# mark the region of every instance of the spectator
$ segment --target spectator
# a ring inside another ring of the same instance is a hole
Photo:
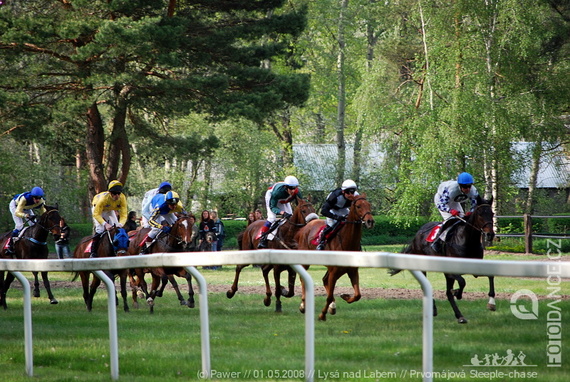
[[[70,227],[66,223],[63,217],[60,221],[60,230],[61,234],[54,236],[56,252],[58,259],[64,259],[71,258],[72,256],[69,245]]]
[[[138,226],[136,220],[137,219],[136,212],[134,211],[130,211],[128,215],[128,218],[124,228],[125,228],[126,232],[137,230]]]
[[[247,226],[248,226],[256,220],[258,219],[255,218],[255,214],[254,212],[250,212],[247,219]]]

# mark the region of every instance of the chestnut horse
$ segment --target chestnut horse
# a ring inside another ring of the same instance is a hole
[[[126,256],[129,244],[128,236],[123,228],[114,227],[112,229],[102,233],[97,250],[97,258],[122,256]],[[89,287],[91,271],[80,271],[75,274],[73,281],[79,276],[81,277],[83,292],[83,297],[88,311],[92,311],[93,300],[101,281],[97,276],[93,275],[93,279]],[[121,294],[123,301],[123,308],[125,312],[129,312],[127,297],[126,282],[128,273],[126,269],[118,269],[116,270],[104,271],[112,281],[117,275],[119,277]],[[74,251],[73,258],[78,259],[90,258],[93,235],[90,235],[81,239]]]
[[[476,209],[467,217],[454,219],[458,222],[450,228],[442,253],[438,253],[431,247],[431,243],[426,240],[433,230],[441,222],[429,222],[422,226],[411,243],[402,253],[475,259],[482,259],[484,252],[482,241],[490,242],[494,239],[492,199],[488,201],[478,197]],[[450,274],[444,273],[446,280],[446,295],[459,323],[468,323],[458,308],[455,299],[461,300],[466,283],[461,275]],[[487,306],[489,310],[496,310],[495,302],[494,277],[489,276],[489,302]],[[391,275],[397,274],[401,270],[390,270]],[[433,315],[438,315],[434,300]],[[459,289],[453,290],[455,280],[459,285]]]
[[[319,219],[312,204],[305,200],[297,198],[297,205],[293,212],[292,216],[288,219],[281,220],[279,227],[276,231],[274,239],[268,242],[268,248],[273,249],[295,249],[297,245],[294,239],[296,232],[307,224],[311,220]],[[269,281],[269,274],[272,269],[274,273],[276,306],[275,312],[282,312],[281,296],[288,298],[294,296],[294,287],[296,274],[289,265],[264,265],[261,267],[266,289],[266,296],[264,299],[264,306],[270,306],[272,293]],[[258,238],[261,227],[265,224],[265,220],[257,220],[250,224],[238,238],[238,245],[241,250],[256,250],[260,239]],[[237,265],[234,281],[230,289],[226,294],[227,298],[232,298],[238,290],[238,285],[240,274],[243,268],[247,267],[249,264]],[[280,281],[280,276],[283,271],[287,271],[289,288],[288,290],[281,286]]]
[[[37,223],[23,229],[18,240],[13,243],[14,252],[13,256],[8,254],[5,247],[12,234],[11,232],[4,234],[0,240],[0,257],[5,258],[28,259],[47,259],[49,253],[47,245],[48,234],[57,235],[61,233],[60,223],[61,217],[57,207],[46,206],[46,212],[39,217]],[[7,310],[6,299],[6,294],[14,278],[13,274],[8,272],[4,280],[5,272],[1,270],[0,275],[0,306]],[[48,272],[41,272],[43,282],[51,304],[59,304],[53,295],[48,277]],[[35,298],[40,296],[38,276],[38,272],[33,272],[35,278],[33,294]]]
[[[341,222],[341,226],[335,236],[328,240],[325,249],[333,251],[361,251],[361,247],[362,227],[369,229],[373,228],[375,222],[372,215],[371,206],[364,193],[355,197],[346,220],[347,221]],[[342,294],[340,297],[349,303],[357,302],[361,297],[359,285],[359,277],[358,268],[354,267],[336,266],[327,266],[327,270],[322,280],[327,293],[326,304],[319,315],[319,320],[326,321],[326,315],[327,311],[333,315],[336,313],[336,305],[334,295],[334,290],[337,280],[345,274],[349,277],[354,291],[354,295]],[[298,232],[295,237],[299,249],[304,250],[314,250],[318,244],[318,238],[322,229],[326,223],[324,220],[317,220],[309,223]],[[304,313],[305,290],[303,281],[302,283],[303,287],[300,311]],[[303,266],[308,269],[308,265]]]
[[[185,305],[192,309],[195,305],[194,294],[191,280],[191,276],[183,267],[167,267],[165,268],[137,269],[131,271],[131,278],[132,296],[135,306],[138,307],[137,296],[137,291],[139,288],[144,295],[150,308],[150,313],[154,313],[154,299],[162,295],[168,281],[171,283],[176,293],[181,305]],[[147,253],[178,252],[185,252],[192,243],[193,224],[190,217],[186,215],[180,215],[171,228],[170,233],[160,232],[149,249]],[[131,238],[131,243],[129,247],[129,255],[137,255],[141,252],[141,247],[151,229],[149,228],[144,228],[136,232]],[[187,280],[189,289],[189,297],[187,303],[180,291],[174,276],[182,277]],[[151,291],[149,293],[147,284],[144,279],[145,273],[150,273],[152,277]]]

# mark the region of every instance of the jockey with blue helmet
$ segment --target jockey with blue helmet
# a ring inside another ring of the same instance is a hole
[[[296,198],[302,198],[299,188],[299,180],[294,176],[287,176],[283,182],[278,182],[273,185],[266,191],[265,198],[267,213],[267,218],[265,223],[261,230],[261,238],[257,248],[267,248],[267,236],[277,227],[276,220],[278,214],[281,214],[284,219],[287,219],[292,216],[293,210],[290,202]]]
[[[12,215],[13,220],[15,224],[15,227],[12,233],[12,237],[8,245],[8,252],[13,253],[13,238],[18,236],[24,226],[25,220],[29,226],[33,226],[36,218],[35,209],[39,211],[40,216],[46,212],[45,203],[45,199],[44,201],[45,194],[42,188],[36,186],[31,189],[31,191],[16,195],[9,203],[9,209]]]
[[[149,222],[150,217],[153,212],[153,207],[151,203],[153,197],[159,194],[166,194],[167,192],[172,190],[172,185],[168,181],[164,181],[156,188],[150,190],[146,192],[143,198],[141,205],[141,215],[142,213],[141,221],[141,225],[144,229],[150,227]]]
[[[477,205],[478,192],[474,185],[474,178],[470,173],[462,172],[456,180],[451,180],[443,182],[439,185],[436,195],[434,197],[434,201],[437,208],[444,220],[444,222],[439,231],[432,244],[432,248],[439,254],[442,249],[441,245],[446,239],[447,233],[453,224],[446,224],[447,221],[458,220],[450,218],[460,217],[461,218],[473,212]],[[469,201],[471,207],[467,213],[464,213],[462,203]]]
[[[356,183],[350,179],[346,179],[341,186],[329,193],[321,209],[321,214],[327,218],[325,227],[321,234],[317,250],[323,250],[329,237],[333,235],[333,231],[339,226],[339,223],[345,220],[350,211],[350,207],[355,197],[359,195]]]
[[[154,240],[158,234],[162,231],[166,233],[170,232],[171,226],[177,221],[177,213],[186,214],[186,212],[180,199],[179,194],[173,191],[169,191],[163,194],[159,193],[152,198],[151,203],[153,210],[149,220],[149,225],[151,226],[151,230],[148,235],[150,239]]]

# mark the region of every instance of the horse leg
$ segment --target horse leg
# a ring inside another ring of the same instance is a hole
[[[187,282],[189,289],[189,297],[187,302],[187,306],[190,308],[194,308],[195,307],[195,303],[194,294],[192,283],[192,277],[188,272],[184,272],[184,276],[183,276],[187,281]]]
[[[323,278],[323,284],[327,293],[326,303],[324,307],[318,317],[318,319],[322,321],[326,321],[326,317],[327,311],[332,315],[336,314],[336,305],[334,297],[334,290],[336,283],[338,279],[334,270],[328,269]]]
[[[89,293],[89,284],[90,272],[82,271],[83,272],[79,272],[79,274],[81,278],[83,291],[83,295],[84,301],[86,305],[87,310],[90,311],[92,310],[92,304],[90,300]]]
[[[357,301],[361,299],[361,294],[359,286],[359,273],[358,268],[351,268],[346,269],[347,276],[348,275],[355,293],[352,297],[348,294],[341,294],[341,298],[345,300],[349,304]]]
[[[38,275],[39,272],[32,272],[34,277],[34,282],[33,297],[39,298],[40,296],[39,282]]]
[[[138,309],[139,308],[138,303],[138,283],[133,274],[133,269],[129,269],[131,270],[128,270],[128,275],[131,288],[131,291],[133,303],[133,308]]]
[[[265,282],[266,290],[266,296],[264,299],[264,305],[266,306],[270,306],[272,293],[268,277],[269,272],[273,269],[273,266],[269,265],[266,265],[262,266],[262,274]]]
[[[462,299],[462,295],[464,291],[466,285],[466,281],[465,280],[461,275],[453,275],[453,276],[458,283],[459,287],[459,288],[454,290],[453,293],[455,297],[457,300],[461,300]]]
[[[156,296],[158,297],[162,297],[165,289],[167,285],[169,280],[171,280],[171,276],[169,275],[163,274],[161,277],[161,283],[160,287],[156,292]]]
[[[49,298],[50,302],[50,304],[58,304],[58,302],[55,298],[51,290],[51,286],[48,277],[48,272],[41,272],[43,283]],[[39,288],[38,290],[38,297],[39,295]]]
[[[452,308],[459,323],[467,323],[467,320],[463,316],[460,311],[456,303],[454,295],[453,290],[455,279],[454,275],[445,274],[446,280],[446,295],[449,302]]]
[[[129,310],[127,298],[127,289],[126,285],[127,277],[127,270],[122,270],[119,275],[120,281],[121,294],[123,301],[123,307],[125,312],[129,312]]]
[[[495,295],[494,280],[494,276],[488,276],[489,282],[489,294],[488,292],[489,300],[487,306],[488,309],[492,311],[496,311]]]
[[[275,285],[275,293],[276,303],[275,312],[277,313],[281,313],[282,311],[282,306],[280,298],[284,294],[283,291],[282,287],[280,284],[280,277],[282,270],[283,270],[281,266],[275,266],[274,265],[273,270]]]
[[[88,311],[91,311],[92,309],[93,302],[97,289],[101,283],[100,279],[94,275],[93,280],[89,289],[89,302]]]
[[[301,297],[301,303],[299,307],[299,311],[302,313],[305,313],[305,286],[303,278],[302,277],[300,278],[301,284],[301,290],[302,288]],[[303,266],[306,270],[308,270],[310,266],[309,265]]]
[[[152,277],[151,290],[147,298],[147,304],[149,305],[150,309],[150,313],[153,314],[154,312],[154,300],[156,296],[156,292],[160,285],[161,280],[161,276],[156,275],[154,272],[151,272]]]
[[[180,303],[180,305],[184,306],[188,305],[181,293],[178,284],[173,275],[167,275],[167,279],[172,285],[177,295],[177,297]],[[161,289],[162,292],[164,289],[164,285]]]
[[[15,278],[15,277],[12,273],[8,272],[4,281],[2,284],[2,289],[0,295],[0,306],[1,306],[6,310],[7,310],[7,306],[6,299],[7,292],[11,284]]]
[[[288,286],[289,290],[287,291],[283,290],[289,293],[283,293],[284,297],[289,298],[293,297],[295,294],[295,289],[294,291],[296,278],[297,275],[295,271],[290,267],[288,267]]]
[[[249,265],[237,265],[236,268],[235,274],[234,281],[230,289],[226,293],[227,298],[231,299],[234,296],[238,289],[238,285],[240,274],[242,270],[243,269]]]

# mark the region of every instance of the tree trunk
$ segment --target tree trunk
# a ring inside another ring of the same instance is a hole
[[[338,149],[336,183],[341,184],[345,177],[346,149],[344,134],[345,126],[346,93],[345,84],[346,80],[344,71],[345,59],[345,41],[344,14],[348,5],[348,0],[341,0],[341,6],[338,24],[338,46],[337,65],[338,87],[337,125],[337,129],[336,140]]]
[[[89,184],[88,186],[89,196],[90,201],[94,195],[106,189],[106,181],[103,169],[104,135],[103,123],[96,103],[94,103],[87,109],[87,130],[86,153],[86,157],[89,168]]]

